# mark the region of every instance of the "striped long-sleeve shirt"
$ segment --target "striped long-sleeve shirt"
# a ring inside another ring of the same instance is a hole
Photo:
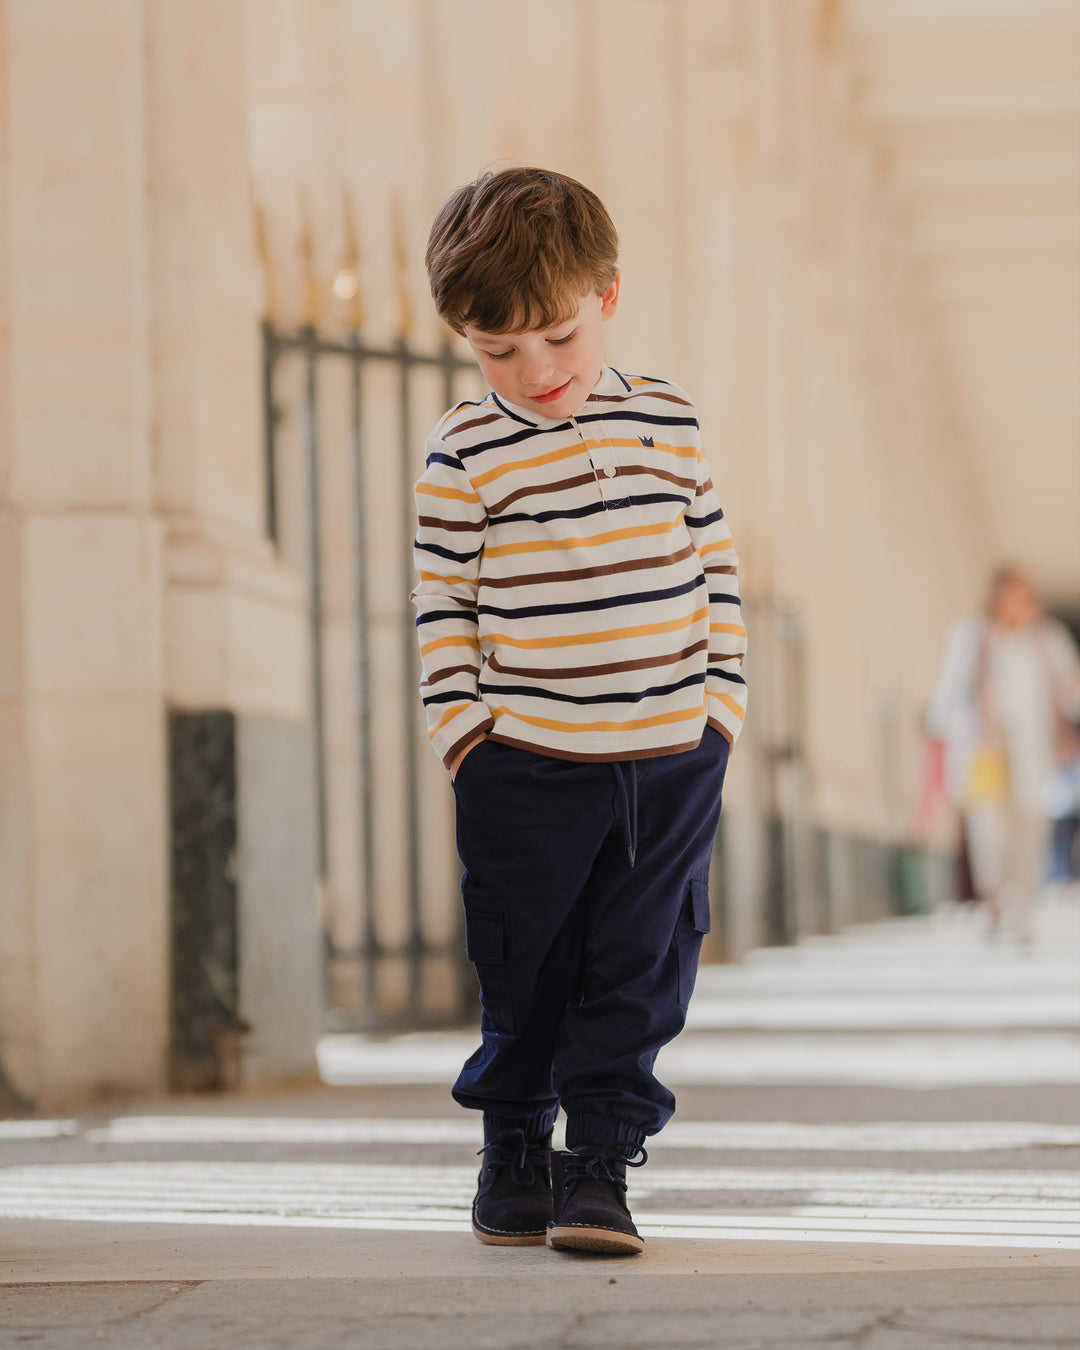
[[[737,555],[704,458],[695,406],[683,390],[665,380],[625,376],[606,365],[586,403],[571,418],[545,418],[490,395],[478,402],[461,403],[442,418],[427,441],[427,469],[416,485],[419,527],[414,550],[420,581],[413,593],[423,672],[421,690],[433,745],[446,765],[477,734],[560,759],[605,761],[671,754],[697,746],[707,720],[733,744],[743,722],[746,694],[741,665],[746,643],[736,577]]]

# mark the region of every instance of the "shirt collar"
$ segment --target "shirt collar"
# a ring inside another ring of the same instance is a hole
[[[530,410],[511,403],[492,392],[491,397],[494,402],[502,411],[513,419],[531,426],[542,427],[552,427],[568,422],[568,417],[545,417]],[[603,362],[600,374],[590,393],[602,399],[625,395],[631,391],[631,386],[621,374]],[[576,416],[587,408],[587,399],[574,415]]]

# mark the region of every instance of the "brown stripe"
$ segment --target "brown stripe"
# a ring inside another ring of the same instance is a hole
[[[621,403],[627,402],[637,398],[646,397],[660,399],[672,402],[682,406],[693,406],[689,401],[670,393],[640,389],[629,394],[618,396],[605,396],[592,393],[588,396],[587,402],[598,402]]]
[[[620,749],[605,753],[590,754],[568,751],[547,745],[524,741],[494,732],[487,736],[489,740],[512,747],[525,750],[548,757],[577,762],[606,762],[664,757],[695,749],[700,743],[700,739],[676,745],[631,751]],[[717,726],[723,735],[730,740],[730,733]]]
[[[488,659],[488,668],[504,675],[516,677],[538,679],[562,679],[585,678],[652,668],[675,664],[707,648],[707,640],[701,640],[678,652],[631,660],[576,668],[529,668],[505,666],[494,656]]]
[[[722,735],[732,748],[734,745],[734,738],[732,732],[715,718],[709,717],[707,720],[707,724]]]
[[[714,662],[721,662],[736,659],[740,665],[744,662],[745,653],[709,653],[707,660],[711,663]]]
[[[433,687],[441,681],[457,674],[462,673],[476,676],[479,668],[475,665],[458,665],[453,667],[445,668],[434,671],[422,682],[421,687]]]
[[[450,746],[443,757],[443,764],[449,770],[458,753],[473,740],[484,735],[494,726],[494,718],[488,717],[487,721],[479,726],[474,728]]]
[[[480,522],[458,521],[445,521],[438,518],[427,516],[418,516],[418,524],[424,527],[452,532],[479,532],[488,528],[486,519]]]
[[[695,551],[692,543],[677,552],[667,556],[630,560],[608,565],[564,571],[555,571],[498,578],[483,577],[481,583],[483,588],[511,588],[519,586],[570,582],[653,568],[659,569],[679,562],[692,555]]]
[[[737,575],[737,568],[729,565],[706,565],[702,571],[707,574]]]
[[[596,472],[553,482],[522,487],[488,508],[489,516],[498,516],[510,505],[528,496],[548,494],[587,485],[596,482]],[[695,489],[695,480],[681,477],[672,472],[639,464],[620,465],[618,476],[643,475],[662,479],[688,491]]]
[[[641,474],[659,478],[690,491],[695,487],[695,480],[681,477],[671,472],[642,465],[635,464],[626,466],[619,465],[619,475]]]
[[[502,514],[506,507],[526,496],[544,493],[551,493],[588,484],[595,482],[595,473],[589,473],[550,483],[529,486],[518,489],[496,503],[491,504],[488,515],[496,516]]]
[[[496,412],[492,412],[483,417],[475,418],[467,422],[462,423],[452,428],[444,435],[443,440],[447,434],[455,434],[477,428],[488,424],[499,419],[502,415]]]

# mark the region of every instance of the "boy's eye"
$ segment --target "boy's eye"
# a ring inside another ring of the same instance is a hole
[[[557,339],[547,339],[549,345],[561,346],[570,342],[576,335],[577,330],[573,330],[568,334]],[[485,353],[489,359],[497,361],[503,360],[509,358],[513,353],[513,348],[512,350],[501,352],[492,352],[486,351]]]

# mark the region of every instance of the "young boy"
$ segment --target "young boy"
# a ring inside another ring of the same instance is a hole
[[[417,484],[417,622],[430,738],[454,780],[467,943],[482,989],[482,1045],[465,1064],[452,1091],[459,1104],[483,1111],[485,1148],[472,1228],[482,1242],[635,1253],[644,1248],[625,1203],[626,1166],[645,1162],[644,1140],[670,1119],[675,1097],[651,1073],[656,1054],[683,1026],[704,933],[709,930],[708,873],[728,755],[743,721],[746,691],[740,668],[745,647],[732,540],[708,475],[694,405],[680,388],[662,379],[624,376],[603,362],[603,324],[615,314],[620,284],[615,227],[597,196],[570,178],[531,167],[485,175],[447,199],[431,231],[426,260],[437,311],[469,343],[493,392],[448,411],[427,440],[427,470]],[[560,1105],[566,1115],[566,1152],[551,1152],[552,1127]]]

